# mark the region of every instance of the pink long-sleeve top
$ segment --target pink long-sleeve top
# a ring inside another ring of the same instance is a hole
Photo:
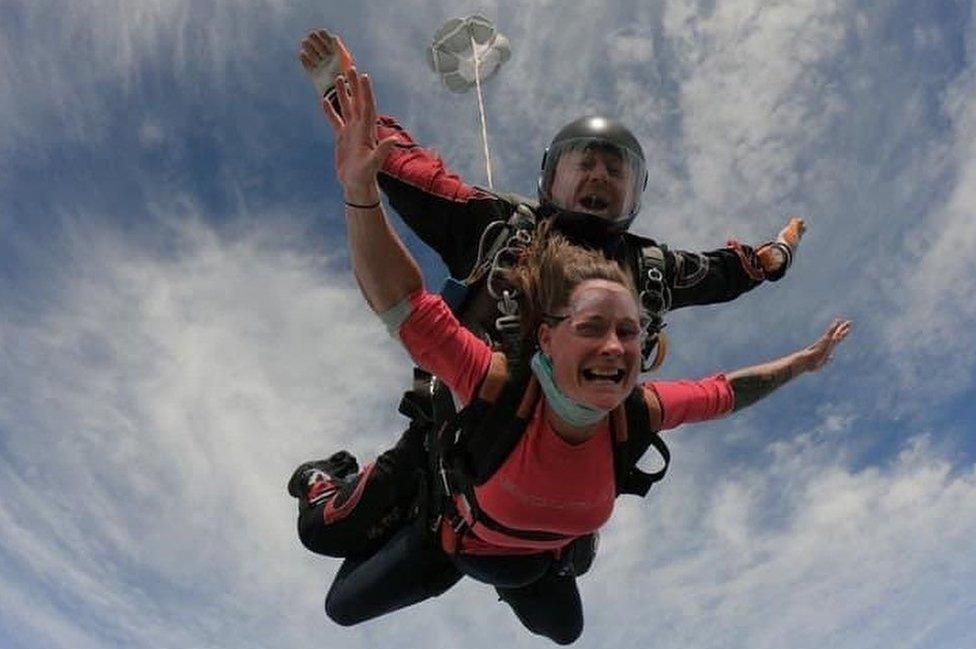
[[[615,498],[612,436],[608,419],[603,422],[593,436],[581,443],[571,444],[560,437],[548,423],[545,415],[546,401],[543,395],[519,443],[494,475],[484,484],[476,487],[475,494],[483,511],[502,524],[515,529],[549,531],[573,537],[586,535],[600,528],[612,514]],[[421,291],[410,297],[412,311],[399,330],[400,339],[417,364],[442,379],[464,405],[474,399],[491,361],[491,348],[461,324],[439,296]],[[717,418],[731,411],[734,401],[733,391],[723,374],[696,381],[651,381],[641,385],[661,405],[663,431],[681,424]],[[472,554],[520,554],[559,549],[569,541],[523,541],[477,526],[461,539],[460,552]],[[441,529],[442,542],[453,549],[455,540],[448,525]]]

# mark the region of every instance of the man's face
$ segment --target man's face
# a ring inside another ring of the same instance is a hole
[[[628,214],[634,202],[634,182],[633,169],[617,152],[607,149],[587,148],[566,150],[558,160],[550,191],[551,200],[557,206],[570,211],[588,213],[609,220],[616,220]]]

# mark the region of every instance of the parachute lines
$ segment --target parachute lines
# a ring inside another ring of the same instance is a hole
[[[451,18],[435,32],[432,44],[427,52],[429,65],[441,78],[446,87],[453,92],[462,93],[475,87],[477,96],[488,185],[489,189],[493,189],[492,168],[487,133],[487,124],[482,87],[483,83],[496,74],[502,64],[510,58],[510,46],[507,38],[496,31],[495,27],[485,16],[473,15],[465,18]]]
[[[475,78],[478,103],[481,123],[481,129],[486,169],[488,188],[493,190],[492,170],[491,163],[490,152],[487,139],[487,126],[481,87],[479,68],[479,59],[475,42],[472,36],[471,42],[472,44],[472,49],[475,53]]]

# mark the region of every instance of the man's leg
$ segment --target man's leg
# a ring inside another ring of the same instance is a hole
[[[297,468],[288,485],[289,493],[299,499],[298,535],[303,544],[311,551],[328,556],[341,557],[368,555],[377,550],[403,522],[409,520],[416,503],[421,477],[417,471],[426,464],[423,442],[426,425],[414,422],[403,435],[395,447],[381,454],[375,462],[359,470],[354,457],[343,450],[326,460],[306,463]]]

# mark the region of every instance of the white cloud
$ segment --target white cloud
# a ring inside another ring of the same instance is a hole
[[[719,213],[737,215],[750,206],[777,204],[794,192],[801,180],[797,170],[797,158],[807,146],[823,136],[840,112],[848,108],[843,96],[831,89],[818,64],[834,60],[842,50],[850,13],[844,2],[795,2],[772,5],[760,2],[719,3],[710,15],[699,16],[692,3],[669,3],[664,19],[665,31],[677,59],[676,70],[681,84],[679,97],[687,180],[692,202],[681,211],[701,227],[719,232],[724,223],[715,221],[712,215]]]
[[[610,60],[614,65],[635,64],[648,66],[652,62],[654,55],[654,36],[652,32],[643,32],[633,29],[623,29],[607,35],[606,42]]]
[[[0,31],[0,113],[6,127],[0,136],[0,150],[37,150],[54,142],[93,143],[112,141],[117,125],[113,121],[126,107],[140,109],[144,98],[171,103],[157,92],[162,80],[172,79],[178,93],[198,100],[234,100],[227,91],[238,84],[253,85],[255,69],[277,69],[277,62],[264,47],[254,47],[283,37],[280,21],[283,4],[274,0],[255,2],[224,0],[203,5],[185,0],[156,0],[149,2],[130,2],[122,0],[95,0],[73,3],[17,3],[12,11],[16,19],[6,20]]]
[[[26,237],[36,246],[14,258],[19,274],[0,274],[0,604],[3,626],[23,635],[26,646],[294,646],[323,635],[350,646],[390,645],[427,636],[434,647],[533,643],[489,589],[467,583],[436,602],[351,630],[324,621],[320,601],[336,563],[307,555],[293,537],[293,506],[282,484],[295,463],[346,446],[368,457],[399,430],[394,401],[409,374],[406,358],[382,333],[332,256],[341,242],[309,243],[292,219],[255,208],[275,185],[307,173],[308,159],[283,155],[278,136],[299,139],[309,112],[267,111],[312,103],[291,52],[302,30],[323,23],[344,33],[381,88],[381,101],[474,180],[482,174],[474,98],[444,91],[423,64],[423,47],[443,18],[480,11],[493,18],[514,42],[513,58],[487,88],[498,185],[532,194],[541,151],[558,125],[586,111],[612,111],[633,126],[648,152],[652,180],[638,228],[683,248],[716,247],[733,233],[750,242],[774,234],[788,210],[809,216],[811,228],[791,277],[732,304],[673,315],[669,377],[759,360],[808,340],[838,311],[856,316],[858,331],[830,369],[790,391],[790,417],[773,425],[758,410],[721,424],[722,438],[678,433],[674,473],[649,503],[621,503],[593,575],[583,581],[589,626],[579,646],[967,646],[975,644],[966,602],[976,577],[968,548],[975,528],[973,467],[948,461],[949,433],[937,431],[877,460],[878,427],[926,417],[917,395],[932,409],[952,390],[971,390],[973,304],[973,84],[952,50],[961,25],[916,21],[908,3],[873,6],[844,1],[607,3],[367,3],[359,15],[327,16],[314,4],[169,2],[22,3],[0,27],[0,165],[25,177],[42,176],[66,140],[99,160],[125,154],[122,145],[174,144],[171,163],[208,165],[194,189],[232,186],[239,205],[267,217],[212,228],[200,223],[215,217],[169,203],[132,237],[90,213],[32,232],[18,206],[44,197],[57,207],[72,204],[75,196],[19,197],[4,203],[0,222],[7,247]],[[229,158],[240,150],[266,162],[250,185]],[[165,195],[173,181],[131,171],[149,196]],[[811,412],[823,419],[812,431],[793,436],[789,430]],[[95,188],[110,201],[127,199],[128,184]],[[207,149],[199,140],[229,138],[242,149]],[[131,118],[120,132],[119,101]]]
[[[157,233],[168,244],[152,248],[88,226],[69,227],[52,291],[32,318],[4,319],[0,332],[23,343],[3,350],[0,426],[6,435],[0,513],[5,561],[14,568],[0,595],[30,605],[3,608],[14,625],[54,646],[98,646],[109,639],[140,646],[292,646],[324,631],[353,647],[431,635],[446,645],[496,646],[500,636],[524,643],[526,634],[488,588],[467,582],[443,598],[363,627],[339,630],[321,617],[321,598],[336,562],[309,557],[293,537],[293,505],[282,484],[296,462],[346,445],[365,457],[389,442],[397,429],[392,400],[406,374],[407,361],[374,323],[348,279],[336,276],[287,220],[267,219],[221,234],[192,219]],[[648,502],[621,502],[593,574],[582,581],[589,623],[580,646],[624,646],[653,641],[659,646],[861,646],[882,638],[894,643],[925,621],[935,633],[959,623],[966,613],[953,598],[976,581],[969,540],[976,531],[976,476],[971,467],[954,467],[918,439],[888,465],[852,470],[843,451],[851,439],[870,434],[849,411],[824,407],[822,423],[808,434],[770,446],[766,463],[731,462],[708,435],[740,439],[752,421],[734,418],[685,437],[675,432],[676,467]],[[68,602],[85,602],[81,618]]]
[[[901,384],[922,394],[945,398],[967,390],[976,364],[976,340],[972,334],[972,323],[976,321],[976,227],[972,212],[976,196],[976,88],[971,69],[948,94],[946,110],[953,123],[952,147],[948,155],[952,179],[945,203],[915,229],[905,244],[904,265],[897,274],[890,298],[898,305],[900,316],[891,320],[884,329],[885,341],[889,349],[898,354]]]
[[[4,546],[30,581],[6,585],[7,593],[35,585],[63,595],[53,601],[85,601],[88,614],[75,626],[99,637],[99,627],[128,638],[127,645],[154,636],[185,647],[236,620],[242,633],[268,618],[262,601],[288,599],[289,585],[309,578],[294,533],[294,505],[283,489],[289,472],[298,462],[345,446],[367,457],[393,441],[401,424],[394,413],[396,391],[409,375],[406,359],[388,340],[348,281],[335,281],[322,260],[292,232],[254,228],[229,238],[191,221],[162,233],[173,249],[156,253],[118,236],[83,228],[68,237],[64,267],[54,275],[53,305],[21,321],[3,320],[4,338],[19,341],[3,350],[0,429],[6,430],[3,510]],[[168,634],[176,610],[187,616],[185,644]],[[45,612],[69,627],[70,610],[56,605]]]
[[[147,117],[143,122],[138,131],[138,140],[146,149],[152,149],[160,146],[166,140],[166,134],[162,125],[157,121]]]
[[[627,642],[650,641],[661,647],[963,646],[959,638],[937,642],[941,631],[964,628],[970,615],[965,595],[976,583],[976,565],[968,549],[976,524],[976,466],[953,468],[949,460],[934,453],[923,437],[910,441],[890,465],[853,470],[836,457],[837,439],[770,449],[770,463],[763,466],[726,465],[717,480],[694,470],[673,475],[649,503],[626,503],[614,518],[595,573],[586,589],[599,592],[602,614],[586,637],[596,646],[599,635],[627,625]],[[708,452],[697,445],[677,456],[680,472],[686,452]],[[867,432],[856,428],[849,433],[862,435]],[[970,629],[960,637],[973,637]]]

